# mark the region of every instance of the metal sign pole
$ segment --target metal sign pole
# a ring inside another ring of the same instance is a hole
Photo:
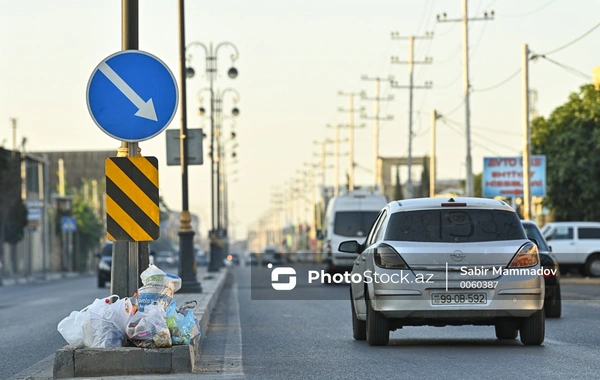
[[[111,267],[111,294],[115,294],[121,297],[128,297],[137,292],[138,278],[138,242],[115,241],[113,245],[113,259]],[[138,50],[138,0],[122,0],[122,50]],[[121,147],[118,151],[117,156],[137,156],[138,152],[138,143],[132,143],[122,142]]]

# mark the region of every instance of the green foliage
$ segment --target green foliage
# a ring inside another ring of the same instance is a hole
[[[396,183],[394,191],[394,198],[395,200],[399,200],[403,199],[403,194],[402,187],[400,179],[400,168],[398,165],[396,172]]]
[[[482,186],[482,173],[478,173],[480,174],[476,174],[473,176],[474,186],[474,196],[477,197],[481,197],[483,196],[482,191],[483,191]]]
[[[429,157],[425,156],[424,158],[424,162],[423,169],[421,176],[420,192],[419,196],[422,197],[429,197],[430,191],[430,180],[429,175],[430,177],[429,166]]]
[[[12,205],[8,212],[7,222],[5,226],[4,237],[4,241],[12,245],[16,244],[23,239],[24,235],[24,229],[28,223],[27,216],[28,212],[26,207],[23,202],[19,200]]]
[[[91,188],[92,190],[91,180],[85,180],[80,192],[76,192],[73,201],[71,213],[73,217],[77,219],[77,228],[76,239],[78,239],[78,248],[77,253],[79,256],[77,262],[78,270],[83,270],[86,266],[89,252],[96,249],[99,245],[103,234],[103,221],[95,214],[91,199]],[[98,193],[101,194],[104,192],[104,181],[98,182]],[[63,215],[59,212],[57,216],[59,218]]]
[[[593,85],[583,85],[578,93],[572,93],[565,104],[555,109],[547,119],[539,117],[532,121],[532,154],[545,154],[547,158],[547,196],[544,201],[553,211],[557,220],[600,220],[600,92],[595,89]]]
[[[19,242],[24,237],[24,229],[27,224],[27,210],[21,199],[21,161],[20,154],[13,154],[13,152],[0,148],[0,250],[3,240],[13,245]]]

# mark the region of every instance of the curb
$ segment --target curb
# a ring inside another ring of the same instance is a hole
[[[226,282],[229,275],[229,269],[225,267],[220,279],[212,296],[210,297],[204,310],[200,310],[196,311],[197,307],[194,311],[195,315],[198,315],[197,319],[200,327],[200,338],[197,343],[198,348],[195,352],[195,360],[199,359],[200,353],[201,353],[200,346],[201,341],[206,337],[206,331],[208,331],[208,327],[213,312],[219,299]]]

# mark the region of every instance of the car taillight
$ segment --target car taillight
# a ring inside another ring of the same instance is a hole
[[[546,278],[552,278],[556,277],[550,269],[550,268],[542,268],[545,269],[549,269],[549,270],[543,272],[543,277]]]
[[[378,247],[374,249],[374,261],[377,266],[382,268],[389,269],[408,269],[408,265],[406,263],[398,253],[391,246],[383,244]]]
[[[524,267],[528,267],[537,265],[539,261],[539,255],[537,246],[533,242],[529,242],[520,247],[508,266],[509,268]]]

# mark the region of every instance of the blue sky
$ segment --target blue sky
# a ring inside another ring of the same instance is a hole
[[[347,121],[347,115],[336,110],[347,105],[347,99],[336,95],[338,91],[365,91],[373,97],[374,83],[360,80],[362,74],[373,76],[394,75],[400,85],[408,82],[407,66],[390,64],[391,55],[407,60],[408,41],[391,41],[390,32],[397,31],[406,36],[434,30],[434,39],[416,42],[415,59],[431,56],[434,64],[416,66],[415,84],[433,81],[433,90],[415,90],[415,138],[413,142],[414,156],[429,154],[429,115],[433,107],[454,121],[464,125],[464,109],[460,105],[462,98],[461,23],[436,23],[435,14],[446,12],[449,18],[461,17],[461,0],[326,0],[287,1],[265,0],[233,0],[213,1],[187,0],[186,5],[186,41],[214,42],[231,41],[239,48],[238,79],[227,78],[230,51],[220,51],[217,88],[233,87],[241,93],[240,115],[235,126],[239,142],[237,173],[239,180],[230,187],[239,234],[269,208],[271,191],[297,175],[304,162],[316,162],[314,139],[333,138],[333,131],[324,125]],[[100,61],[121,49],[120,0],[89,1],[77,0],[0,0],[0,142],[6,138],[11,145],[10,117],[18,117],[18,135],[27,137],[30,150],[95,150],[116,149],[120,143],[103,133],[93,122],[86,107],[85,91],[90,74]],[[470,16],[482,16],[484,10],[495,10],[495,20],[470,23],[471,84],[475,90],[499,83],[521,66],[521,45],[526,42],[535,53],[542,53],[571,41],[594,26],[600,13],[600,2],[592,0],[469,0]],[[474,173],[482,171],[483,156],[520,154],[521,143],[521,75],[492,91],[473,93],[471,102]],[[177,1],[140,0],[140,48],[161,58],[179,79]],[[530,86],[538,92],[537,110],[545,116],[587,81],[543,60],[530,63]],[[408,115],[408,90],[392,90],[382,82],[382,96],[393,93],[395,100],[381,104],[382,114],[394,114],[394,121],[381,122],[380,151],[381,156],[403,156],[407,153]],[[438,178],[464,178],[465,135],[438,122]],[[140,144],[143,154],[159,157],[161,192],[172,208],[181,208],[179,168],[166,166],[165,134]],[[554,59],[587,73],[600,64],[599,29],[572,46],[550,56]],[[210,219],[210,184],[209,165],[190,167],[190,208],[202,218],[204,234]],[[197,92],[208,85],[204,71],[204,54],[201,48],[192,49],[192,63],[198,74],[188,82],[188,127],[209,127],[197,114]],[[367,127],[356,131],[358,165],[372,168],[372,122],[366,121]],[[367,170],[356,170],[357,183],[369,183],[372,176]],[[374,103],[357,101],[372,116]],[[179,114],[168,128],[180,128]],[[413,178],[420,178],[420,169],[414,169]],[[328,171],[328,183],[332,183],[332,171]],[[233,105],[228,97],[225,108]]]

